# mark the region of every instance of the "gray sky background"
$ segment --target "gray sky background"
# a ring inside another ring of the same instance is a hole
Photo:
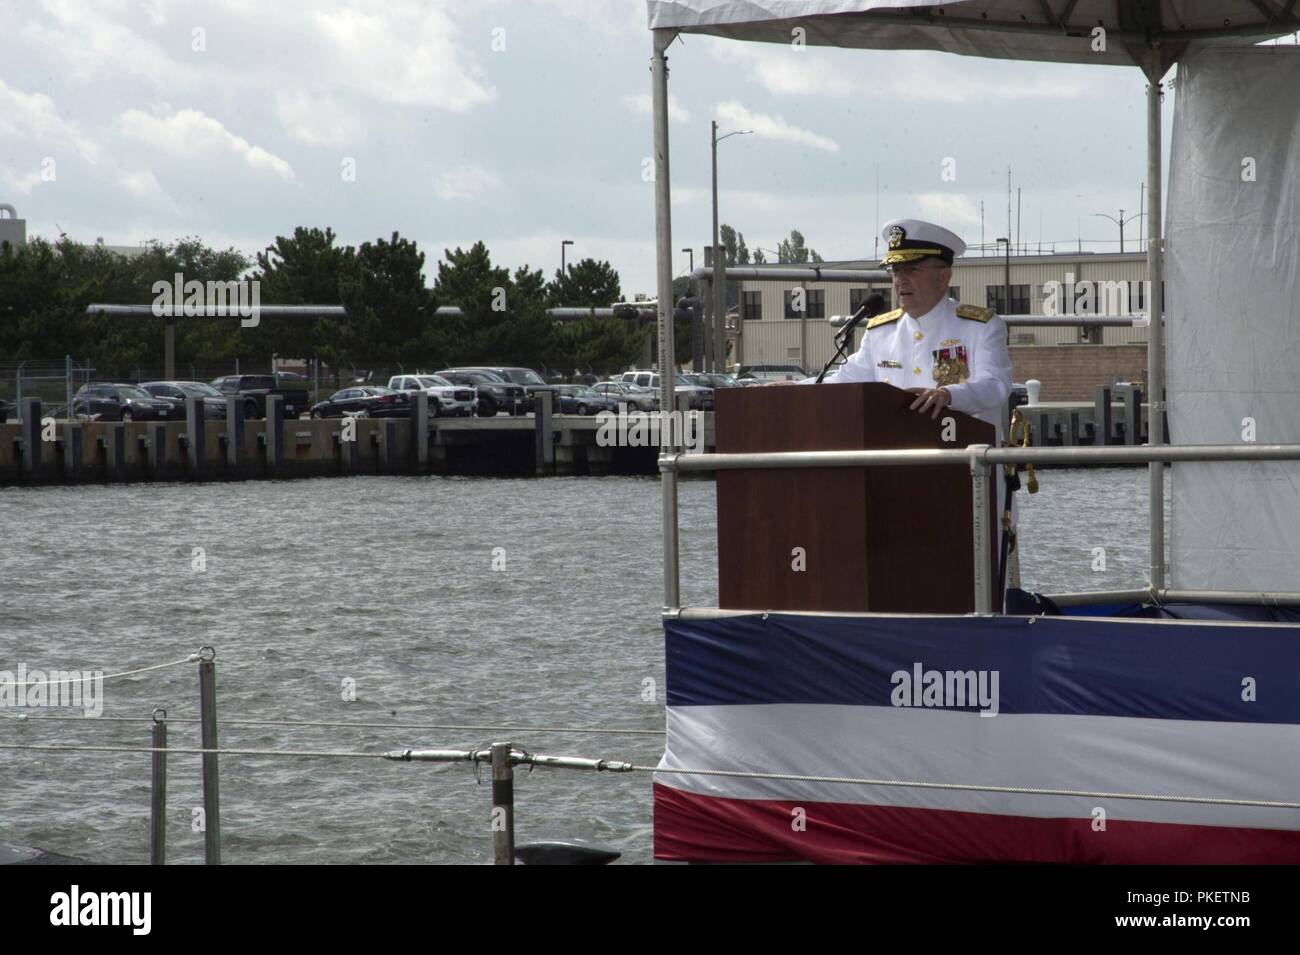
[[[191,235],[252,254],[297,225],[331,227],[349,244],[399,233],[420,243],[431,282],[444,249],[485,241],[496,263],[556,271],[562,238],[576,241],[568,255],[609,260],[621,274],[625,295],[653,291],[653,187],[641,174],[651,152],[649,34],[641,0],[301,0],[197,2],[157,0],[0,0],[0,200],[14,203],[34,234],[126,245]],[[1021,191],[1020,241],[1116,251],[1119,229],[1093,212],[1136,214],[1145,171],[1144,78],[1134,69],[1014,63],[923,53],[856,52],[689,38],[670,49],[674,249],[703,246],[710,236],[709,121],[756,131],[720,145],[721,218],[743,232],[750,247],[772,247],[794,227],[828,260],[872,255],[879,222],[897,216],[930,217],[978,244],[982,201],[987,243],[1006,232],[1006,168]],[[941,177],[948,157],[955,161],[955,182]],[[674,271],[685,271],[687,255],[677,252]],[[1174,97],[1165,97],[1166,132]]]

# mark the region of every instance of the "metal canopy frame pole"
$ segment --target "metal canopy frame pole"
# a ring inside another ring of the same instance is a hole
[[[1165,362],[1164,357],[1162,172],[1161,151],[1161,79],[1165,73],[1160,42],[1152,42],[1146,71],[1149,82],[1147,93],[1148,204],[1147,213],[1148,232],[1147,261],[1150,285],[1148,304],[1149,325],[1148,340],[1148,444],[1155,446],[1168,443],[1164,428],[1165,412]],[[1164,509],[1164,465],[1157,460],[1149,463],[1149,585],[1155,590],[1163,590],[1166,585]]]
[[[654,30],[653,34],[652,81],[657,288],[658,358],[661,424],[667,423],[675,407],[675,353],[672,286],[672,237],[671,232],[667,48],[678,35],[672,30]],[[677,474],[675,470],[664,470],[661,475],[664,563],[664,611],[672,611],[679,608]],[[660,455],[673,453],[676,428],[660,426]]]

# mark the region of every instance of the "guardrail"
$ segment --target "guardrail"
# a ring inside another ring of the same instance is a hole
[[[987,516],[989,497],[988,480],[997,464],[1083,464],[1300,460],[1300,444],[1272,444],[1264,445],[1165,445],[1130,447],[997,448],[987,445],[972,445],[962,449],[904,449],[695,454],[671,449],[658,458],[663,482],[664,562],[664,614],[680,614],[680,576],[678,535],[677,480],[679,472],[762,469],[969,464],[972,481],[975,614],[993,614],[989,583],[992,573],[991,548],[993,528]],[[1096,594],[1103,599],[1121,595],[1145,595],[1156,601],[1164,594],[1177,594],[1175,599],[1276,604],[1300,604],[1300,593],[1261,593],[1230,591],[1170,590],[1150,587]],[[1084,593],[1059,595],[1068,603],[1101,602]]]

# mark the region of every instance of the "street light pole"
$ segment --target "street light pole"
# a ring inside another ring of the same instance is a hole
[[[693,248],[685,248],[680,250],[689,254],[689,262],[688,275],[694,272],[693,259]]]
[[[567,270],[565,262],[565,256],[566,246],[575,244],[573,240],[562,240],[561,247],[561,276],[567,275]]]
[[[1137,219],[1141,219],[1145,214],[1145,212],[1126,218],[1124,216],[1124,209],[1119,209],[1120,217],[1117,219],[1110,215],[1099,213],[1094,213],[1093,216],[1106,218],[1118,225],[1120,232],[1120,253],[1124,253],[1124,229],[1125,225]]]
[[[717,147],[719,142],[731,136],[749,134],[751,130],[734,131],[719,137],[717,133],[718,125],[715,119],[711,124],[712,179],[713,255],[713,297],[712,322],[713,362],[707,370],[714,372],[725,372],[726,366],[725,322],[726,304],[725,255],[719,245],[718,180]]]

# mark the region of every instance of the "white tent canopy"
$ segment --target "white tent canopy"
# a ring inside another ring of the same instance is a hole
[[[945,4],[922,0],[647,0],[650,28],[709,34],[741,40],[790,43],[796,38],[806,44],[855,48],[928,50],[1006,59],[1147,66],[1147,51],[1154,42],[1162,46],[1166,68],[1193,42],[1224,38],[1260,38],[1300,31],[1296,0],[950,0]],[[1097,27],[1104,29],[1104,50],[1097,42]]]

